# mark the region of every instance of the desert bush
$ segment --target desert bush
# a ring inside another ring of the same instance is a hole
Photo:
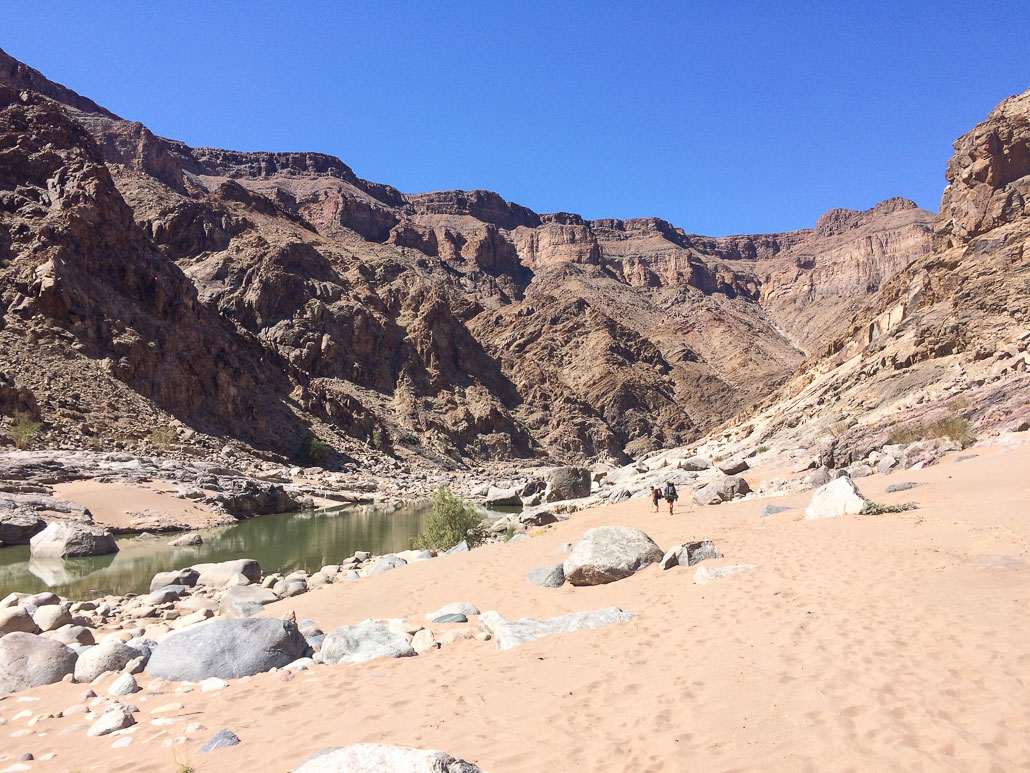
[[[957,396],[948,401],[948,406],[954,415],[972,407],[972,401],[967,396]]]
[[[917,509],[916,503],[908,503],[897,505],[885,505],[867,500],[861,514],[868,515],[879,515],[887,513],[897,513]]]
[[[506,542],[510,540],[515,534],[515,528],[514,524],[509,524],[504,533],[503,537]]]
[[[721,455],[716,455],[712,457],[712,462],[717,463],[723,461],[725,457],[724,456],[720,454]]]
[[[763,453],[768,451],[769,450],[769,446],[765,445],[761,445],[757,447],[756,452],[759,453]]]
[[[413,547],[419,550],[446,550],[465,540],[471,548],[484,543],[488,535],[477,512],[456,497],[447,486],[443,486],[434,495],[432,508],[423,531],[413,541]]]
[[[327,443],[314,436],[308,436],[303,441],[301,450],[304,461],[311,466],[324,466],[329,457],[330,447]]]
[[[14,443],[16,448],[23,450],[28,448],[34,439],[40,434],[42,427],[42,423],[33,419],[30,414],[23,412],[18,412],[15,417],[15,422],[7,429],[7,433]]]
[[[387,448],[388,442],[388,437],[385,431],[382,427],[376,427],[372,434],[372,446],[379,451],[383,451]]]
[[[890,432],[889,441],[893,444],[907,444],[923,440],[948,437],[957,442],[964,448],[975,443],[976,438],[967,419],[955,415],[924,424],[909,424],[896,427]]]
[[[173,446],[178,443],[178,436],[172,428],[168,427],[157,427],[149,434],[149,439],[153,444],[159,448],[168,448]]]
[[[830,430],[831,435],[835,438],[839,438],[845,435],[850,427],[849,423],[845,420],[841,420],[831,425]]]

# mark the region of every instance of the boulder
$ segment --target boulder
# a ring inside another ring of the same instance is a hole
[[[812,498],[805,512],[805,519],[815,519],[860,513],[864,509],[866,501],[852,480],[846,476],[842,476],[822,486],[813,493]]]
[[[366,621],[356,626],[344,626],[333,631],[326,635],[319,654],[319,660],[325,664],[356,663],[383,657],[409,657],[417,654],[403,634],[393,632],[371,621]]]
[[[222,562],[198,564],[190,567],[198,573],[196,585],[204,586],[225,587],[231,585],[240,584],[237,575],[242,575],[251,583],[259,583],[261,579],[261,567],[255,559],[239,559]]]
[[[694,575],[694,584],[703,585],[715,580],[720,579],[728,576],[757,568],[757,565],[747,564],[740,564],[723,567],[718,567],[702,566],[697,569]]]
[[[670,569],[677,566],[688,567],[709,559],[716,559],[724,557],[712,541],[707,540],[684,543],[672,548],[663,555],[660,564],[661,569]]]
[[[486,632],[492,635],[497,644],[498,649],[505,650],[554,634],[603,627],[611,624],[629,621],[635,617],[635,613],[623,611],[615,606],[599,610],[573,613],[543,620],[525,618],[515,621],[508,621],[495,611],[488,612],[480,617],[480,627]]]
[[[733,458],[735,459],[725,460],[720,462],[715,466],[722,472],[727,475],[736,475],[749,469],[749,466],[746,460],[742,458]]]
[[[591,477],[588,469],[568,466],[564,467],[549,468],[543,472],[546,487],[543,499],[544,502],[552,502],[586,497],[590,495],[591,487]]]
[[[716,505],[747,493],[751,490],[747,481],[739,477],[730,476],[708,484],[694,491],[693,498],[698,504],[707,505]]]
[[[87,683],[92,681],[105,672],[119,672],[131,661],[141,655],[141,651],[115,639],[105,639],[98,645],[88,647],[81,652],[75,665],[74,674],[76,682]]]
[[[478,616],[481,612],[475,605],[469,602],[453,602],[442,607],[434,612],[425,615],[426,619],[433,620],[444,615],[455,614],[462,614],[468,616]]]
[[[250,618],[213,621],[169,634],[159,642],[146,668],[148,674],[172,681],[199,681],[210,678],[235,679],[281,667],[308,654],[308,644],[294,623],[288,621],[265,618]]]
[[[157,573],[153,578],[150,585],[150,591],[154,591],[160,588],[176,585],[191,587],[195,586],[200,573],[191,568],[185,568],[177,570]]]
[[[553,565],[540,567],[530,570],[527,576],[528,581],[536,585],[549,588],[557,588],[562,586],[565,581],[565,577],[563,564],[559,563]]]
[[[519,506],[523,503],[518,488],[500,488],[491,486],[484,500],[484,504],[488,507]]]
[[[788,511],[794,508],[790,507],[769,504],[764,506],[761,513],[761,517],[767,517],[782,512]]]
[[[160,587],[152,591],[145,599],[147,604],[156,605],[173,602],[186,595],[188,591],[186,586],[177,584],[173,584]]]
[[[169,542],[168,545],[174,547],[179,547],[198,546],[204,544],[201,535],[194,533],[189,533],[181,536]]]
[[[65,609],[61,606],[55,605],[45,605],[37,608],[35,612],[32,614],[32,618],[41,631],[45,632],[49,631],[53,631],[65,625],[69,625],[73,622],[72,615]]]
[[[138,692],[140,688],[133,675],[128,673],[123,673],[117,678],[112,683],[108,689],[108,693],[113,696],[124,696]]]
[[[528,510],[519,514],[517,519],[520,524],[525,527],[537,527],[552,524],[558,522],[558,518],[551,512],[547,510]]]
[[[447,554],[451,554],[465,552],[469,552],[469,546],[466,540],[462,540],[462,541],[443,552]]]
[[[33,634],[39,633],[40,629],[33,618],[25,608],[20,606],[16,606],[0,609],[0,636],[4,636],[15,632],[21,632]]]
[[[466,615],[458,613],[453,613],[449,614],[445,614],[433,619],[432,622],[442,624],[464,623],[468,622],[468,618]]]
[[[42,558],[65,558],[104,555],[115,553],[119,550],[113,536],[107,531],[84,524],[60,521],[51,523],[43,530],[30,539],[30,552],[33,557]]]
[[[574,585],[597,585],[611,582],[628,577],[643,567],[661,560],[663,552],[643,531],[627,527],[615,526],[604,526],[587,530],[576,544],[563,566],[566,579]]]
[[[433,634],[429,629],[422,629],[414,634],[411,645],[417,654],[419,654],[430,649],[439,648],[439,643],[435,641]]]
[[[44,521],[33,513],[23,510],[0,510],[0,545],[22,545],[29,544],[32,537],[42,531],[46,525]]]
[[[711,461],[695,456],[679,460],[678,465],[679,469],[691,472],[697,472],[705,470],[711,466]]]
[[[19,691],[60,681],[74,670],[77,656],[74,650],[62,643],[26,632],[12,632],[0,638],[0,695]]]
[[[214,735],[198,749],[198,753],[207,753],[217,749],[234,746],[240,743],[239,737],[231,731],[223,728]]]
[[[820,467],[805,477],[805,481],[808,486],[815,488],[826,484],[832,479],[828,468],[825,465]]]
[[[366,743],[343,747],[331,747],[323,749],[294,769],[292,773],[384,773],[392,771],[398,773],[482,773],[480,767],[440,751],[417,749],[399,746]]]
[[[135,718],[131,712],[120,708],[114,708],[103,713],[90,727],[87,731],[86,735],[90,737],[97,737],[107,735],[115,731],[127,728],[135,724]]]
[[[385,555],[372,565],[362,569],[361,576],[370,576],[378,574],[398,568],[407,564],[405,560],[395,555]]]
[[[221,598],[218,609],[220,614],[226,614],[230,607],[239,604],[256,604],[262,606],[280,600],[274,591],[254,585],[230,587]],[[254,615],[254,610],[249,613]]]

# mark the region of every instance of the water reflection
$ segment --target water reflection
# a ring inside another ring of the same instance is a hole
[[[428,502],[395,510],[370,506],[342,508],[299,514],[268,515],[220,528],[201,532],[205,544],[174,549],[167,544],[175,535],[162,535],[156,540],[142,541],[130,537],[117,539],[120,550],[116,555],[63,560],[30,558],[28,546],[0,548],[0,598],[12,591],[33,592],[48,590],[73,599],[89,599],[108,593],[147,592],[152,576],[158,572],[204,562],[213,562],[245,557],[257,559],[265,571],[305,569],[312,572],[327,564],[336,563],[358,550],[385,553],[409,548],[411,539],[421,530],[430,507]]]

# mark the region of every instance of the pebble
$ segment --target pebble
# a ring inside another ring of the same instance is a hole
[[[225,680],[216,677],[212,677],[207,679],[202,680],[199,684],[202,692],[215,691],[224,689],[228,687],[229,683]]]

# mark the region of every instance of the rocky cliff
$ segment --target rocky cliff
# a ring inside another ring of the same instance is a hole
[[[896,198],[865,212],[831,210],[812,229],[776,234],[713,238],[689,234],[658,218],[590,221],[570,213],[539,214],[485,190],[410,194],[359,178],[339,158],[317,153],[252,153],[189,147],[119,117],[3,55],[0,82],[10,84],[4,151],[21,160],[33,136],[44,168],[23,160],[5,167],[1,274],[9,295],[3,331],[11,345],[0,366],[12,390],[36,400],[53,442],[105,444],[113,417],[127,410],[136,422],[117,431],[123,443],[141,442],[155,426],[184,424],[211,443],[233,438],[293,456],[306,433],[313,432],[348,454],[370,449],[445,462],[495,458],[624,458],[659,446],[682,444],[758,404],[792,376],[804,359],[837,348],[894,280],[930,253],[932,214]],[[88,211],[70,228],[66,209],[54,228],[53,187],[70,182],[89,191]],[[76,368],[46,364],[33,353],[37,336],[48,337],[55,362],[67,358]],[[73,408],[60,406],[68,390],[81,393]],[[68,370],[58,387],[50,375]]]

